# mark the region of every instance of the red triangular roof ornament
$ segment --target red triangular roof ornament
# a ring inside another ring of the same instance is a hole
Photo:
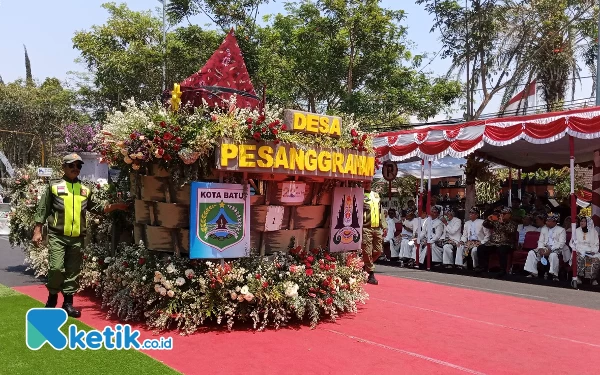
[[[232,28],[220,46],[200,70],[184,80],[180,85],[182,93],[182,106],[192,101],[194,106],[201,106],[203,98],[211,107],[227,107],[226,101],[233,95],[237,95],[236,107],[255,109],[261,107],[261,102],[256,94],[244,61],[242,53]]]

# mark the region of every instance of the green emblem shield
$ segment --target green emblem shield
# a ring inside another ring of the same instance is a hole
[[[198,237],[201,241],[222,251],[241,242],[244,236],[244,203],[226,203],[222,201],[219,203],[199,203],[198,210],[199,217],[198,224]]]

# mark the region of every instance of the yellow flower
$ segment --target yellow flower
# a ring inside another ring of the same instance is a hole
[[[175,83],[172,92],[171,102],[171,106],[174,111],[177,111],[181,102],[181,95],[182,95],[179,84]]]

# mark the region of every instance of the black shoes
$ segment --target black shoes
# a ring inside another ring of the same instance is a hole
[[[47,308],[52,308],[56,307],[57,304],[58,294],[49,294],[48,299],[45,306]]]
[[[73,307],[73,295],[64,295],[64,301],[62,307],[67,313],[70,317],[78,318],[81,316],[81,312]]]
[[[378,282],[375,277],[373,272],[369,272],[369,274],[368,278],[367,283],[374,285],[378,285]]]

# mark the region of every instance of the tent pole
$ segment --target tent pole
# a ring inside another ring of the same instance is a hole
[[[431,161],[428,161],[428,191],[427,208],[428,222],[427,237],[428,235],[427,242],[427,270],[431,270],[431,265],[432,253],[430,240],[431,236],[432,229],[431,210]]]
[[[508,180],[509,178],[508,185],[508,195],[507,199],[508,201],[507,206],[510,207],[512,206],[512,201],[511,203],[512,197],[512,168],[509,168],[509,175]]]
[[[423,192],[424,184],[424,158],[421,161],[421,169],[420,184],[417,203],[419,204],[417,206],[419,218],[418,219],[418,226],[417,230],[418,236],[417,238],[420,238],[422,229],[421,215],[423,210],[422,207]],[[415,268],[419,268],[420,250],[420,240],[415,242]]]
[[[573,136],[569,135],[570,161],[570,183],[571,205],[571,224],[572,236],[576,235],[576,220],[577,210],[576,205],[575,186],[574,163],[575,159],[574,154],[574,140]],[[577,253],[576,249],[572,249],[572,265],[573,279],[577,279]],[[591,229],[594,230],[594,228]]]
[[[521,169],[518,169],[518,197],[520,201],[522,198],[522,184]]]

